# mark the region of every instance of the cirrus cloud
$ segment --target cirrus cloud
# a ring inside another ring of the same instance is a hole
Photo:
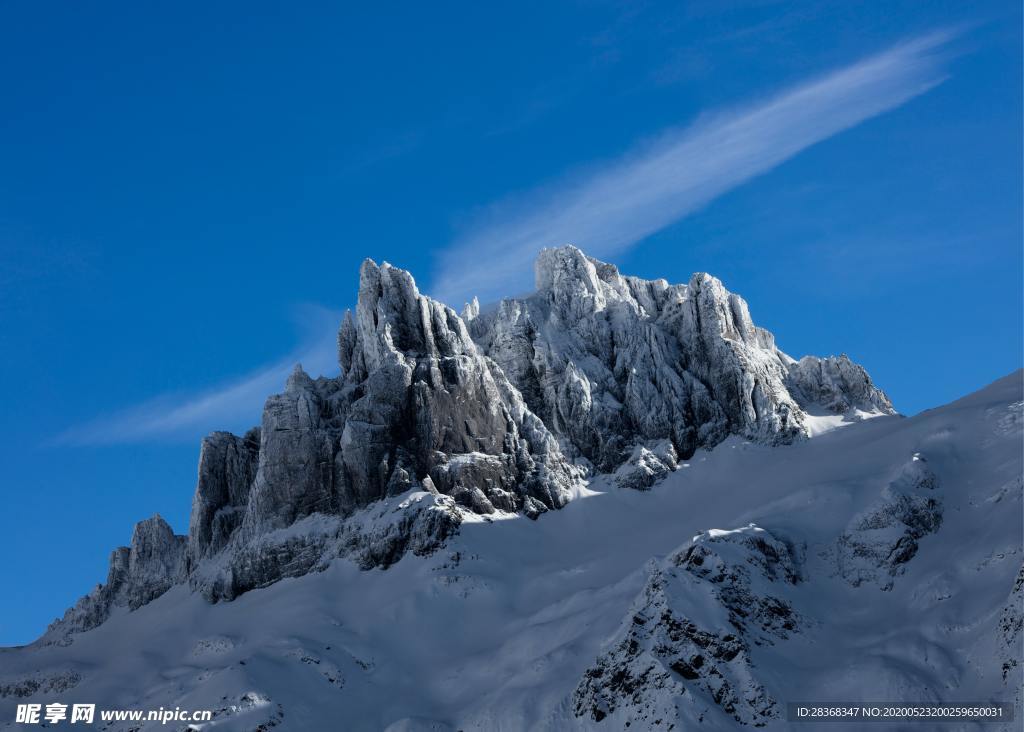
[[[483,301],[529,288],[532,261],[540,248],[576,243],[596,257],[615,254],[668,226],[742,183],[766,172],[809,147],[905,103],[940,84],[945,79],[944,62],[956,30],[941,30],[910,40],[821,77],[796,85],[765,101],[731,112],[707,114],[691,126],[663,133],[655,143],[633,151],[586,174],[544,187],[497,205],[441,254],[431,294],[453,305],[476,294]]]

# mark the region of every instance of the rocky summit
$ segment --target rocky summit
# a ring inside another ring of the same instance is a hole
[[[843,356],[823,359],[809,356],[797,362],[777,348],[773,334],[753,324],[746,302],[709,274],[696,273],[685,286],[621,275],[615,266],[592,259],[573,246],[542,251],[536,262],[536,292],[528,298],[503,300],[490,314],[470,318],[470,329],[481,350],[498,364],[531,408],[557,437],[564,452],[591,470],[610,473],[628,459],[637,446],[668,439],[680,457],[688,457],[701,447],[712,447],[733,433],[763,444],[788,443],[808,435],[807,412],[847,413],[853,411],[894,414],[889,398],[874,386],[864,369]]]
[[[175,536],[159,516],[137,524],[130,546],[115,550],[108,579],[49,628],[47,641],[68,642],[70,634],[98,626],[118,607],[136,609],[176,585],[185,585],[210,601],[229,600],[249,590],[325,568],[335,557],[349,556],[363,568],[390,566],[407,552],[427,555],[443,545],[467,518],[519,514],[534,519],[569,502],[597,474],[611,474],[621,488],[648,488],[703,448],[713,448],[732,434],[762,445],[788,444],[807,438],[822,415],[851,420],[895,411],[861,366],[844,356],[794,360],[776,346],[774,335],[754,324],[745,301],[707,273],[696,273],[686,285],[624,276],[615,268],[568,246],[541,251],[536,263],[536,292],[482,309],[475,299],[461,313],[420,293],[411,274],[388,264],[363,262],[356,308],[346,314],[338,333],[339,376],[312,378],[297,365],[282,393],[267,398],[261,424],[242,436],[217,431],[203,440],[188,536]],[[855,526],[846,543],[860,541]]]

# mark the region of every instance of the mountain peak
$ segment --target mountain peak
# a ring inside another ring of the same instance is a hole
[[[475,298],[461,317],[451,308],[420,293],[411,273],[386,263],[362,262],[357,307],[346,313],[338,333],[339,377],[312,379],[297,363],[282,392],[266,399],[261,426],[240,437],[218,431],[203,441],[188,538],[177,536],[158,515],[137,524],[130,546],[115,550],[107,583],[87,598],[59,627],[73,631],[97,625],[117,605],[137,606],[182,581],[211,600],[227,599],[286,577],[314,571],[339,554],[354,555],[362,566],[386,566],[407,551],[433,551],[468,517],[521,513],[532,518],[565,505],[590,476],[613,474],[617,485],[646,490],[701,448],[711,448],[732,434],[770,446],[807,438],[818,410],[854,417],[891,413],[891,405],[862,369],[846,357],[792,359],[778,349],[771,334],[753,325],[746,303],[710,274],[696,273],[686,285],[631,277],[569,245],[541,251],[536,261],[537,292],[482,314]],[[430,496],[409,502],[382,528],[367,529],[351,518],[401,495]]]
[[[310,389],[313,383],[311,378],[304,370],[301,363],[296,363],[286,382],[285,390],[289,392],[300,390]]]

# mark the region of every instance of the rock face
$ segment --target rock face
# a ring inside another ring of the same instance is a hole
[[[847,355],[843,354],[838,357],[821,358],[806,356],[790,366],[787,382],[790,390],[803,405],[816,404],[833,413],[844,413],[854,409],[868,412],[895,413],[887,396],[874,386],[864,368],[852,362]]]
[[[605,723],[611,729],[658,729],[683,720],[718,728],[743,724],[761,726],[780,715],[779,708],[754,675],[750,654],[751,644],[772,643],[799,631],[801,619],[785,598],[787,588],[800,580],[797,550],[754,524],[739,530],[704,532],[662,564],[652,565],[649,579],[611,646],[585,673],[573,696],[575,716]]]
[[[69,634],[88,630],[104,622],[115,607],[126,607],[132,611],[161,595],[185,577],[185,555],[187,538],[174,534],[171,528],[162,517],[156,515],[136,524],[129,546],[116,548],[111,554],[107,581],[82,598],[59,619],[48,628],[43,640],[59,642]]]
[[[689,457],[697,448],[713,446],[732,433],[766,444],[786,443],[806,435],[804,408],[845,411],[856,406],[871,412],[894,413],[887,397],[872,384],[865,371],[844,357],[795,361],[776,348],[773,335],[753,324],[746,303],[708,274],[696,273],[686,286],[622,276],[614,266],[589,258],[574,246],[542,251],[536,263],[536,292],[527,298],[504,300],[494,312],[479,316],[479,306],[467,306],[474,338],[522,394],[529,408],[543,419],[571,456],[586,461],[600,471],[612,471],[628,459],[636,446],[652,440],[670,440],[681,457]]]
[[[428,477],[439,491],[480,512],[523,510],[532,515],[563,506],[580,474],[566,459],[548,428],[529,408],[502,371],[476,347],[462,319],[452,309],[419,294],[411,276],[402,270],[367,262],[363,265],[356,317],[344,321],[339,338],[344,384],[354,395],[340,440],[344,479],[341,493],[358,506]]]
[[[210,601],[229,600],[247,591],[269,585],[283,578],[300,576],[325,569],[334,558],[349,557],[363,569],[386,568],[408,552],[418,556],[429,554],[444,545],[445,540],[457,532],[462,520],[462,514],[452,498],[424,491],[410,492],[378,501],[349,519],[337,515],[311,514],[288,527],[262,534],[248,541],[234,543],[227,552],[196,567],[189,579],[192,587]]]
[[[461,314],[421,294],[409,272],[367,260],[362,264],[357,307],[345,317],[338,334],[339,377],[313,379],[297,365],[282,392],[266,400],[261,425],[241,437],[217,431],[203,441],[187,544],[158,518],[138,525],[131,547],[114,552],[109,580],[70,611],[61,628],[81,631],[102,622],[113,605],[140,606],[181,580],[211,600],[230,599],[245,591],[322,568],[337,556],[350,556],[363,567],[386,566],[407,553],[429,553],[457,531],[464,515],[518,512],[532,518],[564,505],[589,474],[608,471],[620,487],[646,489],[676,468],[677,461],[734,433],[765,444],[787,443],[805,436],[805,408],[892,413],[891,404],[847,357],[794,361],[776,348],[772,334],[753,325],[745,302],[708,274],[695,274],[686,286],[622,276],[614,266],[589,258],[573,246],[542,251],[536,263],[537,293],[522,299],[508,299],[486,314],[475,299]]]
[[[241,438],[226,432],[216,432],[203,439],[200,452],[197,487],[194,496],[189,528],[188,557],[189,568],[195,567],[204,557],[222,550],[241,521],[258,464],[260,445],[260,430],[254,429]]]
[[[362,267],[356,316],[347,316],[339,332],[339,361],[343,372],[337,379],[312,379],[298,367],[289,378],[284,393],[268,398],[260,430],[241,439],[218,433],[205,442],[194,506],[189,556],[192,586],[211,599],[230,599],[241,592],[324,566],[325,562],[359,544],[337,521],[324,530],[272,538],[309,516],[348,517],[378,501],[417,489],[451,498],[426,512],[416,508],[387,546],[359,554],[361,564],[388,564],[401,547],[422,551],[454,532],[460,521],[455,504],[480,514],[521,511],[531,517],[564,505],[583,472],[566,459],[555,439],[493,362],[481,354],[462,321],[450,308],[420,295],[410,274],[368,261]]]

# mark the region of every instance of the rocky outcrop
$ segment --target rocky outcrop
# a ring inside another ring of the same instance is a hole
[[[295,577],[326,569],[335,558],[347,557],[364,569],[386,568],[403,557],[407,552],[417,556],[427,555],[443,546],[446,539],[456,533],[462,521],[462,511],[450,497],[423,491],[411,491],[401,495],[387,498],[347,518],[336,515],[312,514],[287,527],[262,534],[250,541],[236,545],[216,559],[199,565],[190,577],[191,586],[211,602],[230,600],[247,591],[266,586],[286,577]]]
[[[838,538],[832,551],[838,574],[855,587],[865,583],[877,584],[882,590],[891,590],[897,576],[903,573],[906,565],[917,553],[920,539],[938,530],[942,522],[942,501],[935,493],[939,482],[922,455],[916,453],[899,471],[897,475],[883,490],[879,499],[867,509],[853,518],[842,535]]]
[[[845,353],[837,357],[822,358],[807,356],[790,365],[787,377],[787,385],[796,398],[804,405],[815,404],[830,412],[840,414],[855,410],[871,413],[894,414],[893,406],[887,396],[874,385],[864,368],[852,362]]]
[[[755,675],[751,646],[782,640],[799,631],[801,619],[786,599],[787,588],[801,580],[797,550],[754,524],[736,531],[705,531],[666,561],[650,566],[650,578],[607,651],[585,673],[573,696],[574,715],[613,729],[664,729],[680,723],[707,724],[714,728],[747,724],[760,727],[779,716],[779,706]]]
[[[44,636],[44,641],[60,642],[70,633],[85,631],[97,626],[107,619],[114,608],[123,607],[134,610],[161,595],[185,577],[185,565],[186,537],[174,534],[171,528],[162,517],[156,515],[136,524],[129,546],[116,548],[111,555],[107,581],[82,598],[58,620],[51,624]]]
[[[338,430],[332,419],[336,400],[331,399],[338,389],[335,383],[325,379],[315,382],[297,365],[287,381],[285,391],[268,398],[263,409],[258,465],[242,518],[241,537],[249,540],[271,531],[289,526],[297,520],[314,513],[337,514],[342,510],[341,487],[335,479],[334,463]]]
[[[745,302],[710,275],[698,273],[685,285],[670,285],[664,280],[649,281],[621,275],[615,266],[590,258],[572,246],[542,251],[536,263],[536,293],[526,298],[505,300],[493,312],[481,315],[478,306],[467,306],[474,338],[517,388],[532,411],[541,417],[570,455],[604,472],[613,471],[629,459],[638,444],[667,439],[684,459],[701,447],[711,447],[732,433],[766,444],[786,443],[807,435],[803,411],[808,408],[835,410],[855,406],[875,412],[894,413],[888,399],[872,385],[865,371],[844,357],[796,362],[778,349],[771,333],[754,325]]]
[[[462,320],[452,309],[419,294],[411,275],[386,264],[380,267],[368,261],[363,265],[356,317],[345,321],[339,338],[344,384],[359,395],[350,408],[341,438],[341,452],[349,491],[363,504],[385,495],[396,468],[401,469],[391,490],[404,489],[406,481],[420,481],[429,476],[437,489],[465,506],[536,513],[563,506],[580,474],[566,459],[555,439],[494,362],[480,352]]]
[[[9,697],[20,699],[29,697],[40,692],[49,695],[59,694],[75,687],[82,679],[81,674],[73,669],[44,673],[37,672],[24,676],[13,678],[0,677],[0,698]]]
[[[678,457],[671,441],[666,439],[635,446],[628,460],[619,467],[613,475],[614,482],[618,487],[639,490],[646,490],[678,467]]]
[[[198,477],[189,526],[188,561],[190,568],[196,566],[202,559],[223,549],[234,532],[240,525],[256,473],[260,448],[260,429],[250,430],[243,438],[224,432],[216,432],[203,439],[200,451]]]
[[[423,553],[454,532],[461,521],[455,504],[477,513],[520,512],[532,517],[564,505],[583,472],[564,457],[558,443],[493,361],[481,354],[462,321],[451,309],[420,294],[408,272],[367,261],[362,267],[358,306],[344,321],[338,335],[340,377],[314,380],[297,366],[283,392],[267,399],[260,430],[241,439],[220,433],[206,440],[194,505],[189,556],[191,585],[211,599],[229,599],[247,590],[310,571],[339,555],[355,553],[363,566],[388,565],[407,548]],[[416,511],[381,541],[348,530],[346,520],[374,503],[412,490],[437,495],[431,511]],[[326,517],[315,532],[289,530],[311,517]]]
[[[1016,576],[1012,589],[1000,613],[998,624],[999,639],[1002,647],[1000,653],[1002,660],[1001,672],[1004,682],[1008,679],[1015,669],[1021,666],[1024,653],[1022,646],[1024,630],[1024,565],[1022,565]],[[1018,686],[1018,696],[1021,691]]]
[[[614,266],[591,259],[572,246],[542,251],[536,265],[537,293],[484,312],[475,299],[461,313],[421,294],[409,272],[369,260],[362,263],[357,307],[346,315],[338,333],[339,377],[313,379],[297,365],[282,393],[267,398],[260,426],[240,436],[218,431],[203,440],[187,544],[164,524],[143,523],[139,543],[114,553],[109,581],[71,610],[62,627],[81,630],[103,621],[112,605],[139,606],[182,580],[211,600],[230,599],[243,592],[323,567],[336,556],[352,556],[362,567],[387,566],[407,551],[426,554],[456,531],[465,514],[520,513],[531,518],[563,506],[590,473],[609,472],[620,487],[647,489],[677,467],[677,461],[734,433],[765,444],[785,443],[805,436],[805,407],[891,411],[887,398],[872,385],[865,372],[846,358],[794,361],[776,348],[773,335],[753,324],[745,302],[708,274],[695,274],[686,286],[622,276]],[[365,519],[407,494],[430,497],[402,505],[384,527],[366,531]]]

